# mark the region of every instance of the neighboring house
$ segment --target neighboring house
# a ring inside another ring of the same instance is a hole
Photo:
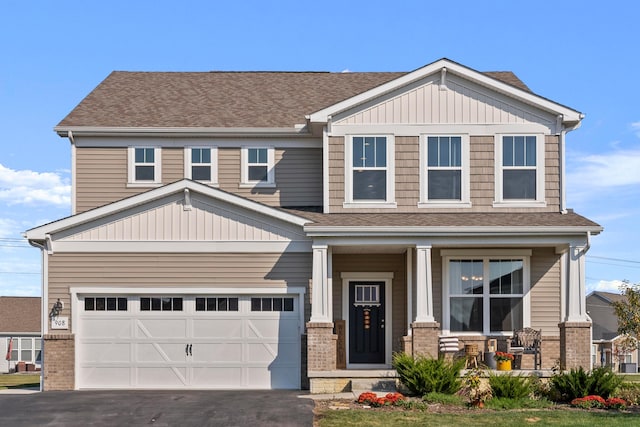
[[[551,368],[558,358],[565,367],[590,366],[591,324],[585,310],[584,255],[601,226],[565,208],[565,134],[581,125],[582,113],[534,93],[511,72],[479,72],[444,58],[409,73],[218,72],[113,72],[54,129],[72,144],[72,216],[26,231],[27,239],[45,252],[43,290],[47,311],[59,299],[64,305],[55,330],[45,329],[44,389],[125,388],[311,388],[311,392],[347,388],[352,377],[389,377],[393,351],[437,355],[439,335],[456,335],[466,344],[496,338],[503,347],[514,329],[530,326],[543,331],[543,368]]]
[[[618,333],[618,319],[613,306],[613,303],[627,300],[625,296],[620,294],[598,291],[594,291],[588,295],[586,301],[587,313],[592,320],[593,326],[592,362],[594,366],[609,366],[618,371],[621,363],[635,363],[637,368],[638,358],[638,350],[632,351],[626,351],[621,349],[620,342],[627,337]]]
[[[32,369],[40,368],[41,358],[42,329],[41,316],[41,297],[18,297],[0,296],[0,353],[4,359],[0,362],[0,373],[14,372],[18,363],[23,362]],[[8,352],[11,340],[11,353]],[[10,355],[7,361],[6,355]]]

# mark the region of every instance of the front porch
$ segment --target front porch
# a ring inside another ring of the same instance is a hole
[[[307,373],[311,393],[330,393],[379,387],[383,391],[397,382],[397,375],[392,368],[392,354],[397,352],[438,357],[440,336],[458,336],[462,350],[465,344],[477,344],[482,354],[489,339],[497,340],[497,350],[506,352],[506,341],[515,327],[530,326],[543,330],[542,367],[536,371],[527,354],[523,357],[521,373],[549,376],[555,364],[567,368],[582,366],[590,369],[590,322],[584,311],[584,260],[580,248],[568,246],[559,251],[557,246],[551,247],[484,249],[470,248],[469,253],[487,253],[506,259],[515,254],[524,259],[522,275],[526,281],[521,298],[524,302],[503,316],[504,332],[487,333],[488,327],[478,333],[453,330],[449,303],[445,253],[462,253],[464,249],[451,249],[418,244],[404,246],[396,243],[387,245],[336,245],[322,244],[313,246],[313,270],[311,295],[311,316],[307,325]],[[522,317],[517,321],[511,318],[513,312]]]

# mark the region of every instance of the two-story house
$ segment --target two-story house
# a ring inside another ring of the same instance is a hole
[[[584,255],[600,226],[565,207],[565,134],[581,125],[582,113],[534,93],[511,72],[480,72],[444,58],[408,73],[227,72],[113,72],[54,129],[71,142],[73,215],[25,232],[30,242],[44,250],[43,296],[47,310],[56,305],[57,322],[44,331],[44,389],[125,388],[310,388],[312,392],[344,387],[350,378],[388,376],[393,352],[437,355],[439,335],[455,335],[465,342],[502,341],[522,326],[543,330],[543,368],[550,368],[559,358],[565,367],[590,366],[590,323],[585,306]]]

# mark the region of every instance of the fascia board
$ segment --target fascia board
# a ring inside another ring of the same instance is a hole
[[[58,126],[54,127],[54,131],[61,137],[68,137],[70,132],[75,136],[152,136],[156,137],[160,136],[164,137],[195,136],[205,137],[222,136],[258,136],[262,135],[275,136],[312,136],[304,124],[296,127],[286,128],[260,128],[244,127],[240,128],[210,127],[104,127],[78,126]]]
[[[353,227],[316,226],[311,225],[303,227],[308,236],[338,236],[351,235],[355,236],[406,235],[470,236],[499,235],[582,235],[589,232],[593,235],[597,234],[602,231],[602,227],[459,227],[381,227],[375,226]]]
[[[563,122],[573,123],[580,122],[583,117],[582,113],[537,95],[507,84],[469,68],[445,59],[441,59],[382,85],[308,115],[309,122],[327,122],[330,117],[411,83],[432,74],[439,72],[442,68],[446,68],[447,73],[452,73],[491,89],[497,91],[554,114],[563,116]]]
[[[228,203],[245,209],[263,214],[302,227],[310,220],[284,212],[244,198],[189,180],[181,180],[150,191],[85,212],[28,230],[24,234],[28,240],[43,240],[49,235],[92,221],[108,216],[117,212],[132,208],[167,196],[187,189]]]

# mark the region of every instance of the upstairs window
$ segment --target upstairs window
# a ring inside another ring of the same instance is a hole
[[[469,140],[468,135],[452,136],[429,136],[422,137],[420,153],[421,165],[420,177],[421,193],[421,200],[418,207],[470,207],[469,182]]]
[[[515,203],[530,204],[544,204],[544,145],[536,135],[502,135],[496,148],[496,158],[499,163],[500,171],[496,174],[498,181],[495,186],[498,191],[497,201],[511,204]]]
[[[275,181],[274,165],[275,153],[274,148],[266,147],[244,147],[241,152],[242,162],[241,184],[248,186],[275,186]]]
[[[391,137],[383,136],[352,136],[347,146],[347,155],[346,198],[345,207],[360,207],[370,204],[380,207],[395,207],[393,200],[394,189],[393,166],[393,141]]]
[[[201,147],[192,147],[185,150],[185,176],[189,179],[206,183],[217,183],[217,148]]]
[[[161,172],[160,167],[161,151],[159,147],[129,147],[129,183],[146,185],[151,184],[161,184]]]

